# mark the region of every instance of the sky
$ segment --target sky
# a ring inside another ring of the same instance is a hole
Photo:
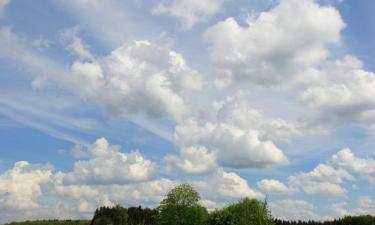
[[[181,183],[190,183],[201,195],[201,204],[211,210],[233,203],[244,197],[266,199],[274,216],[283,219],[319,220],[337,218],[346,215],[375,214],[375,72],[375,55],[374,0],[165,0],[155,1],[133,0],[64,0],[44,1],[0,0],[0,223],[33,219],[67,219],[90,218],[97,207],[104,205],[144,206],[156,207],[170,189]]]

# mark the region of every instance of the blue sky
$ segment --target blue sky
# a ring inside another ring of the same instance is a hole
[[[92,0],[40,1],[0,0],[0,157],[0,223],[15,220],[50,218],[89,218],[97,206],[114,204],[155,206],[169,189],[182,182],[189,182],[201,193],[203,205],[210,209],[218,208],[246,196],[262,199],[268,196],[272,212],[277,217],[291,219],[329,219],[351,214],[374,214],[375,156],[374,148],[375,120],[374,37],[374,1],[334,0],[227,1],[223,0],[101,1]]]

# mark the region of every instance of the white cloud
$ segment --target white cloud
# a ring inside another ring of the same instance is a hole
[[[237,174],[233,172],[225,172],[221,167],[214,172],[204,177],[204,179],[197,181],[190,181],[199,192],[202,196],[203,202],[208,204],[213,202],[217,203],[217,209],[221,205],[236,201],[244,197],[255,198],[259,199],[265,196],[261,193],[256,191],[250,188],[246,180],[242,178]]]
[[[207,21],[211,17],[217,13],[221,8],[224,0],[165,0],[157,3],[154,7],[152,11],[155,14],[169,14],[179,19],[183,26],[188,29],[192,28],[195,24]]]
[[[240,83],[248,81],[257,84],[264,85],[290,83],[292,78],[302,71],[321,62],[328,57],[327,44],[338,44],[340,40],[340,32],[345,25],[336,9],[332,7],[324,7],[317,4],[312,0],[281,0],[280,3],[268,12],[264,12],[254,19],[249,19],[245,27],[239,25],[234,18],[229,18],[224,21],[220,22],[207,30],[203,37],[211,44],[211,59],[214,67],[221,71],[224,77],[220,84]]]
[[[112,114],[118,114],[127,113],[134,114],[143,113],[153,117],[166,117],[171,116],[179,120],[188,110],[186,103],[184,99],[184,94],[192,90],[199,90],[202,84],[200,76],[198,72],[189,68],[181,55],[169,49],[169,46],[161,46],[145,41],[139,41],[132,45],[128,46],[123,46],[114,50],[109,56],[102,58],[90,63],[75,62],[72,66],[71,87],[72,91],[79,94],[81,98],[97,103],[102,106]],[[82,83],[87,84],[82,87]]]
[[[135,15],[137,12],[132,11],[131,7],[132,1],[127,2],[114,0],[101,1],[93,0],[59,0],[55,2],[66,12],[82,30],[88,33],[106,47],[113,48],[136,39],[140,36],[144,38],[147,37],[151,38],[150,33],[155,36],[155,27],[146,22],[142,19],[139,19],[139,15]]]
[[[47,86],[50,80],[59,81],[54,84],[57,86],[63,85],[66,81],[61,79],[62,75],[67,72],[64,67],[57,63],[47,56],[43,55],[33,44],[32,41],[14,33],[10,27],[0,27],[0,59],[8,62],[14,65],[19,69],[24,71],[28,75],[33,75],[34,80],[32,84],[35,89],[40,89]]]
[[[350,149],[346,148],[341,150],[337,153],[338,154],[333,155],[331,160],[333,164],[337,166],[345,169],[349,171],[357,173],[363,176],[371,182],[375,183],[375,160],[371,158],[364,159],[362,158],[356,157]]]
[[[203,149],[209,152],[211,158],[215,157],[217,164],[224,167],[243,168],[256,168],[277,165],[284,165],[288,163],[288,159],[278,147],[272,142],[277,139],[288,140],[299,135],[299,131],[297,127],[282,120],[265,117],[258,111],[250,107],[243,98],[228,98],[222,105],[217,113],[215,121],[211,122],[206,122],[201,125],[194,119],[187,120],[182,123],[177,125],[175,129],[175,135],[176,141],[181,148],[190,148]]]
[[[288,187],[280,181],[271,179],[264,179],[258,182],[257,181],[257,185],[260,190],[266,193],[273,193],[288,194],[296,192],[297,190],[293,188]]]
[[[179,172],[183,174],[206,174],[215,170],[217,166],[214,153],[207,150],[205,147],[201,146],[197,147],[193,146],[191,147],[181,148],[179,156],[171,155],[166,155],[165,160],[168,165],[168,170],[173,171],[177,170]]]
[[[243,130],[228,124],[216,124],[208,123],[201,127],[194,121],[189,121],[184,124],[176,127],[176,134],[177,142],[181,144],[181,146],[202,146],[214,153],[217,161],[219,165],[224,166],[238,168],[249,168],[264,167],[272,165],[283,165],[288,163],[286,156],[270,141],[262,141],[259,137],[259,133],[255,130]]]
[[[299,200],[285,199],[286,200],[281,200],[273,202],[270,203],[270,208],[272,212],[274,217],[281,219],[290,220],[314,220],[319,219],[319,217],[316,213],[316,207],[310,203],[307,202],[303,200]]]
[[[364,159],[356,157],[350,149],[341,149],[338,153],[334,154],[328,162],[319,164],[312,170],[308,172],[300,172],[294,175],[288,177],[288,184],[286,185],[277,180],[262,180],[256,183],[263,192],[286,193],[301,190],[309,195],[319,195],[339,197],[347,197],[348,192],[344,186],[345,181],[354,183],[353,186],[358,188],[355,183],[357,179],[357,175],[367,180],[371,183],[374,182],[374,159],[370,158]]]
[[[0,12],[1,14],[6,5],[8,5],[10,2],[10,0],[0,0]]]
[[[357,206],[354,210],[353,208],[353,213],[359,215],[371,215],[375,214],[375,202],[373,198],[369,196],[362,196],[357,199]]]
[[[202,88],[202,80],[200,74],[188,66],[182,55],[172,50],[166,45],[160,45],[146,41],[138,41],[130,45],[124,45],[112,51],[110,55],[88,62],[76,61],[68,68],[43,55],[30,45],[27,39],[21,38],[8,27],[0,28],[0,37],[1,47],[0,58],[10,61],[34,76],[33,86],[38,89],[48,86],[70,91],[76,94],[82,99],[101,106],[112,115],[125,115],[129,114],[146,115],[159,118],[164,117],[180,119],[189,112],[188,101],[185,96]],[[87,59],[95,57],[82,46],[83,49],[75,49],[82,58]]]
[[[80,60],[88,60],[92,61],[95,59],[94,57],[87,46],[82,42],[81,38],[78,37],[77,34],[79,31],[78,27],[76,27],[69,29],[65,30],[61,33],[60,37],[62,44],[66,46],[67,50],[68,50],[72,52],[78,56]]]
[[[32,165],[25,161],[22,161],[15,163],[14,167],[0,175],[0,208],[6,209],[19,210],[24,210],[31,209],[39,207],[38,206],[37,198],[42,195],[41,184],[49,180],[52,174],[51,167],[48,165]]]
[[[335,168],[330,165],[324,164],[320,164],[309,172],[301,172],[296,175],[288,177],[289,185],[295,188],[300,188],[306,193],[312,195],[342,196],[346,197],[347,191],[345,188],[341,186],[344,180],[353,181],[354,177],[345,170],[340,168]]]
[[[318,120],[340,122],[360,122],[364,124],[373,124],[375,121],[375,102],[372,96],[375,94],[375,82],[374,73],[368,72],[362,69],[362,62],[356,58],[349,55],[340,60],[328,63],[320,70],[316,70],[317,77],[319,81],[311,83],[300,95],[299,100],[310,108],[314,112]]]
[[[156,171],[156,165],[149,160],[145,159],[143,155],[138,151],[133,151],[127,154],[120,152],[120,148],[109,144],[106,139],[102,138],[95,141],[97,142],[87,150],[88,159],[75,162],[73,171],[65,174],[59,172],[56,177],[60,178],[61,176],[62,183],[71,184],[126,184],[126,183],[143,181],[151,179],[154,175]]]

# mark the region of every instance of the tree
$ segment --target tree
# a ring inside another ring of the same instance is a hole
[[[241,201],[226,208],[232,216],[232,221],[234,225],[274,225],[275,223],[268,208],[266,201],[262,202],[255,199],[244,198]]]
[[[95,211],[94,216],[92,220],[90,225],[109,225],[107,224],[116,225],[127,225],[127,221],[128,217],[127,213],[127,209],[120,206],[121,205],[117,205],[113,207],[101,207]]]
[[[188,184],[183,184],[178,186],[173,189],[167,194],[166,198],[162,200],[158,208],[157,207],[158,214],[156,217],[156,225],[201,225],[206,223],[207,218],[208,214],[205,208],[199,205],[198,202],[200,199],[199,193],[195,191],[193,187]]]
[[[157,213],[157,211],[153,209],[146,208],[142,208],[141,206],[137,207],[130,207],[127,209],[128,217],[128,225],[155,225],[154,218]]]
[[[234,224],[233,220],[233,216],[230,211],[226,209],[222,209],[220,210],[216,210],[210,213],[207,225],[232,225]]]

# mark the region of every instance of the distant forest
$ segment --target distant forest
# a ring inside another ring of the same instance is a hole
[[[375,216],[366,215],[360,216],[347,216],[343,218],[329,221],[286,221],[273,218],[265,200],[264,202],[254,199],[245,198],[236,203],[221,209],[210,212],[198,203],[200,199],[199,193],[194,190],[189,184],[183,184],[171,190],[167,195],[165,199],[161,201],[158,207],[154,209],[138,207],[133,207],[125,208],[119,205],[112,207],[103,206],[95,210],[92,220],[43,220],[19,222],[13,222],[5,225],[375,225]]]

